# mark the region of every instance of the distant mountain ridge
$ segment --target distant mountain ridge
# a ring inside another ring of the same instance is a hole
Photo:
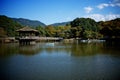
[[[55,23],[49,25],[56,26],[65,26],[66,24],[70,24],[71,21],[66,22],[56,23]]]
[[[35,20],[31,20],[23,18],[10,18],[13,20],[24,26],[33,26],[31,27],[43,26],[43,27],[46,26],[45,24],[39,21]]]

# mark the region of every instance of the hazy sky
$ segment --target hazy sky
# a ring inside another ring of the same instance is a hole
[[[92,18],[97,21],[104,20],[102,21],[109,20],[120,17],[120,0],[0,0],[0,15],[5,15],[9,17],[20,18],[25,18],[33,20],[38,20],[46,24],[50,24],[58,22],[70,21],[78,17],[87,17]]]

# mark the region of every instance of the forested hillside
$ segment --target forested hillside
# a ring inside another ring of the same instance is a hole
[[[17,22],[23,26],[28,26],[32,27],[43,26],[43,27],[46,26],[45,24],[41,22],[36,20],[32,20],[21,18],[10,18],[13,20]]]
[[[51,24],[53,26],[62,26],[69,25],[71,21],[67,21],[69,22],[64,22]]]
[[[102,22],[104,21],[96,22],[95,20],[88,18],[77,18],[75,19],[68,24],[63,26],[56,26],[58,27],[51,25],[49,25],[45,27],[41,27],[41,26],[36,27],[37,31],[38,29],[40,33],[40,36],[52,36],[56,37],[71,38],[76,38],[89,39],[87,38],[92,39],[98,39],[106,37],[120,37],[120,18],[116,18],[118,19]]]
[[[14,36],[17,34],[15,30],[16,30],[22,27],[20,24],[14,21],[8,17],[6,16],[1,15],[0,18],[0,37]]]
[[[104,35],[105,37],[114,38],[120,38],[120,18],[116,18],[118,19],[110,20],[112,21],[100,22],[98,23],[101,29],[100,28],[100,33]]]
[[[97,22],[95,22],[95,20],[88,18],[77,18],[71,22],[71,32],[73,33],[72,36],[72,37],[76,37],[87,38],[98,38],[99,36],[99,28]]]
[[[56,37],[69,38],[73,38],[92,39],[109,38],[120,38],[120,18],[118,18],[113,20],[102,22],[104,21],[96,22],[95,20],[88,18],[77,18],[72,21],[68,23],[67,22],[63,25],[56,25],[40,26],[41,25],[34,27],[33,25],[32,27],[38,30],[40,34],[39,35],[39,36]],[[26,27],[22,25],[17,22],[6,16],[0,16],[0,37],[13,36],[17,35],[16,30],[22,27]],[[31,27],[30,25],[29,27]]]

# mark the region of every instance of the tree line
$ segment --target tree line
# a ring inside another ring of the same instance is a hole
[[[109,38],[120,38],[120,18],[115,19],[113,20],[107,21],[103,21],[97,22],[94,20],[90,18],[77,18],[75,19],[69,23],[64,26],[56,26],[48,25],[44,27],[40,26],[34,27],[33,28],[37,29],[39,32],[39,36],[48,37],[54,37],[71,38],[75,38],[88,39],[92,39]],[[16,31],[16,30],[21,28],[23,27],[25,26],[23,26],[17,22],[16,22],[5,16],[0,16],[0,37],[11,36],[16,36],[18,35]]]
[[[56,26],[58,27],[50,25],[49,25],[45,27],[41,27],[41,26],[36,27],[36,29],[40,32],[40,36],[48,36],[55,37],[70,38],[76,38],[89,39],[93,39],[108,38],[119,38],[120,36],[120,18],[118,18],[113,20],[102,22],[104,21],[96,22],[95,20],[88,18],[78,18],[74,19],[74,20],[69,23],[71,24],[67,24],[64,26]]]

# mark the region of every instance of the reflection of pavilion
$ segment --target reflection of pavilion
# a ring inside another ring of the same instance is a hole
[[[19,41],[20,46],[21,45],[25,45],[34,44],[36,39],[39,38],[37,36],[39,32],[38,31],[27,26],[27,27],[22,28],[18,30],[15,31],[19,32],[19,37],[17,38]]]
[[[38,54],[40,54],[42,50],[41,51],[41,47],[40,49],[37,45],[30,45],[26,46],[19,46],[19,50],[18,48],[19,54],[23,55],[30,56]]]

